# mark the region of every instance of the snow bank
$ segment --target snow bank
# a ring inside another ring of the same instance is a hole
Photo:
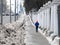
[[[23,15],[21,15],[19,19],[18,21],[17,19],[17,21],[10,24],[10,23],[7,24],[3,26],[4,25],[0,25],[0,45],[4,45],[2,44],[7,45],[25,45],[24,41],[25,37],[24,39],[26,31],[28,28],[27,28],[29,24],[30,26],[30,23],[29,16]]]

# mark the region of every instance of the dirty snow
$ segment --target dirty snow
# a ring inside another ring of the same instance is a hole
[[[24,38],[26,31],[25,33],[27,26],[27,21],[26,23],[27,19],[25,18],[29,18],[25,15],[21,15],[23,16],[20,16],[19,20],[17,20],[17,21],[10,24],[10,23],[3,25],[5,26],[1,25],[0,26],[0,45],[4,45],[2,44],[7,45],[25,45],[24,40],[26,38]],[[29,20],[28,19],[28,21],[29,21]]]

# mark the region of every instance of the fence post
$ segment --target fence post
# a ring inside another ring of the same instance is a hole
[[[15,1],[15,22],[16,20],[16,0]]]
[[[11,22],[11,0],[10,1],[10,24]]]
[[[1,26],[3,23],[3,0],[1,0]]]

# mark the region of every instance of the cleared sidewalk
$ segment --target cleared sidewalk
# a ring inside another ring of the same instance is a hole
[[[25,42],[26,45],[50,45],[46,38],[42,35],[41,34],[40,32],[36,32],[35,29],[36,28],[31,25],[28,25],[27,29],[28,28],[26,31]]]

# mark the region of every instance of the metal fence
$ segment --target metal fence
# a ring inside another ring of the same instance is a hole
[[[7,0],[0,0],[0,22],[1,26],[3,24],[9,23],[13,23],[12,22],[17,20],[19,15],[18,14],[18,0],[15,0],[14,3],[15,3],[14,14],[12,16],[12,9],[11,11],[12,7],[11,8],[12,3],[11,5],[12,0],[9,0],[9,5],[9,9],[6,8],[8,8],[7,6],[7,2],[6,4]],[[9,13],[8,11],[9,10]],[[7,13],[6,14],[6,12],[7,12]]]

